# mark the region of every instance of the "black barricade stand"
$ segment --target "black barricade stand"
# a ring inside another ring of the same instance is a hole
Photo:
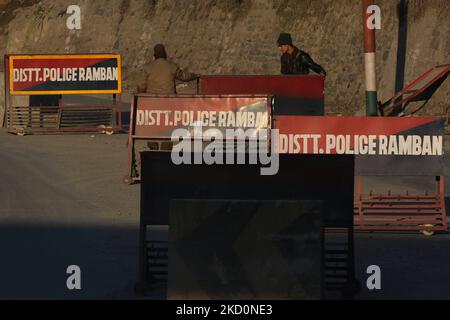
[[[280,154],[278,174],[270,176],[260,175],[260,165],[174,165],[171,160],[171,152],[141,152],[142,169],[140,233],[140,276],[136,289],[138,294],[151,294],[155,284],[160,282],[169,299],[312,299],[325,298],[332,294],[348,298],[353,296],[358,288],[355,278],[353,235],[353,206],[354,156]],[[152,226],[169,225],[169,239],[154,239]]]

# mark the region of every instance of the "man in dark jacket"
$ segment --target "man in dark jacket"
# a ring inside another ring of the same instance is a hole
[[[325,70],[319,65],[313,61],[309,54],[299,49],[292,44],[292,39],[290,33],[281,33],[278,38],[277,43],[279,48],[282,53],[281,60],[281,74],[309,74],[310,69],[317,73],[325,76],[326,74]]]

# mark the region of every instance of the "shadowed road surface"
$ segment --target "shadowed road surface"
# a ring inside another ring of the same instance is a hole
[[[0,137],[0,248],[0,298],[133,298],[133,284],[137,277],[137,262],[139,186],[128,186],[120,182],[126,171],[126,135],[108,136],[100,135],[40,136],[18,137],[1,132]],[[69,291],[66,287],[66,267],[73,264],[80,266],[82,273],[82,291]]]
[[[0,130],[0,298],[60,298],[64,299],[83,298],[101,298],[121,299],[134,298],[133,286],[137,278],[138,257],[137,253],[139,213],[139,185],[129,186],[121,183],[127,169],[126,135],[62,135],[17,137]],[[356,237],[357,274],[363,286],[358,298],[365,299],[434,298],[450,300],[450,234],[441,234],[431,237],[426,237],[418,233],[358,233]],[[407,184],[416,186],[407,189],[420,191],[433,190],[433,181],[415,180],[411,178],[391,178],[389,182],[381,179],[372,179],[366,184],[375,190],[405,191]],[[380,265],[382,272],[382,291],[370,292],[365,287],[367,266],[372,264]],[[66,268],[70,265],[79,265],[82,271],[82,291],[69,291],[66,287]],[[157,292],[151,298],[161,298],[161,292]]]

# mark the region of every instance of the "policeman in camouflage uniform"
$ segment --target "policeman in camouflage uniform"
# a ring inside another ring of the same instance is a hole
[[[288,33],[281,33],[278,38],[277,42],[279,49],[282,53],[281,60],[281,74],[309,74],[310,70],[312,70],[317,73],[325,76],[326,74],[325,70],[318,64],[313,61],[309,54],[299,49],[293,45],[291,35]]]

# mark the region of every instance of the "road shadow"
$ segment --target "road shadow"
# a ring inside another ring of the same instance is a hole
[[[69,226],[54,225],[10,224],[0,226],[0,299],[136,299],[134,292],[134,286],[138,277],[138,227]],[[81,290],[69,291],[66,286],[67,279],[70,275],[65,273],[69,265],[78,265],[81,269]]]

